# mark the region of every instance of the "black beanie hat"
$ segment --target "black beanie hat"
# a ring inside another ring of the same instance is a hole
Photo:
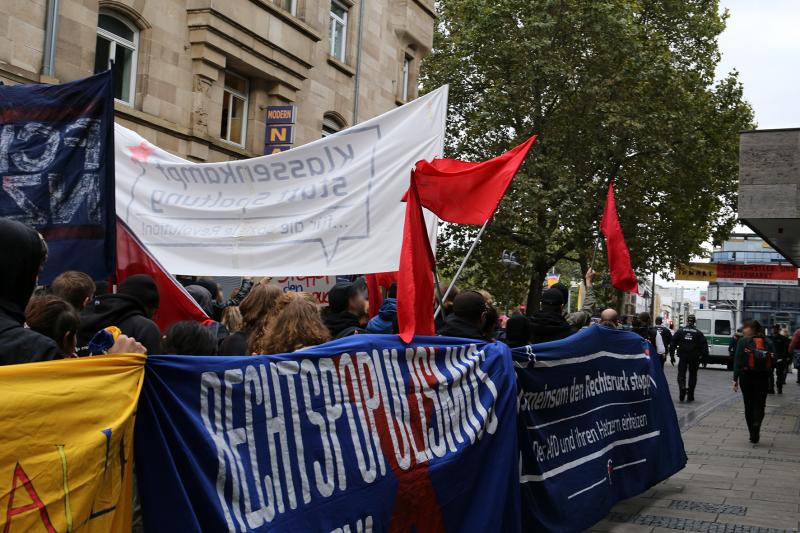
[[[348,308],[350,298],[356,294],[357,290],[355,285],[350,282],[339,282],[333,286],[329,292],[328,299],[329,309],[331,313],[340,313],[344,311]]]
[[[138,274],[126,278],[120,285],[118,289],[118,294],[123,294],[139,302],[144,308],[157,309],[160,301],[158,288],[155,282],[150,276],[143,274]]]
[[[556,288],[550,288],[543,291],[541,298],[541,304],[548,306],[559,306],[564,305],[565,302],[561,291]]]

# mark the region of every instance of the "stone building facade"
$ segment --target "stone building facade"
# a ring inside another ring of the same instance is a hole
[[[266,111],[269,106],[296,105],[293,146],[309,142],[325,134],[371,118],[417,96],[416,87],[420,60],[431,50],[435,17],[433,0],[5,0],[0,3],[0,81],[7,83],[57,83],[83,78],[108,67],[111,58],[115,66],[116,120],[163,148],[193,161],[210,162],[261,155],[265,152]]]

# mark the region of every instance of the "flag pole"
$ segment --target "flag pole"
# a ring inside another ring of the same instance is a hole
[[[434,269],[433,269],[435,284],[436,292],[436,296],[438,301],[439,307],[443,307],[443,301],[444,303],[443,296],[441,290],[441,281],[438,269],[434,263]]]
[[[487,219],[482,226],[472,244],[470,248],[449,285],[442,298],[442,302],[436,310],[434,314],[434,320],[442,312],[444,303],[454,287],[456,282],[460,276],[465,266],[475,249],[489,223],[489,219]]]

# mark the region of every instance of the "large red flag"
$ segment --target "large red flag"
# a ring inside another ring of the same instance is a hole
[[[435,159],[431,162],[421,161],[416,164],[415,172],[417,187],[422,205],[447,222],[466,224],[482,224],[492,216],[519,167],[524,160],[536,138],[533,136],[525,142],[498,157],[482,162],[469,162],[447,159]]]
[[[609,185],[605,207],[600,226],[601,230],[605,236],[609,268],[611,275],[611,284],[615,289],[638,294],[638,280],[632,268],[629,251],[626,245],[622,229],[619,220],[616,206],[612,179]]]
[[[146,274],[152,277],[158,287],[160,298],[159,308],[153,318],[161,330],[165,331],[173,323],[184,320],[192,320],[203,322],[209,319],[200,307],[177,280],[166,271],[121,221],[117,219],[117,283],[121,283],[127,277],[138,274]]]
[[[426,225],[415,181],[415,177],[412,172],[410,187],[406,195],[407,201],[397,291],[398,322],[401,339],[408,344],[415,335],[435,335],[435,330],[432,307],[434,294],[433,271],[435,261],[431,248]]]
[[[445,221],[463,224],[483,224],[492,217],[511,181],[535,140],[535,135],[524,143],[506,153],[491,160],[478,163],[444,159],[437,159],[430,163],[424,161],[418,162],[412,174],[410,187],[404,198],[407,202],[403,242],[401,254],[397,298],[398,320],[401,339],[409,343],[415,335],[434,335],[433,304],[434,288],[432,272],[435,264],[422,211],[423,206]]]

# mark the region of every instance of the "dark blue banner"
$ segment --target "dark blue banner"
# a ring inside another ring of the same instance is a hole
[[[682,469],[686,463],[686,455],[669,389],[657,357],[650,358],[652,347],[637,334],[593,325],[564,340],[516,349],[513,354],[517,373],[519,409],[519,435],[521,456],[522,526],[525,531],[558,532],[582,531],[603,518],[618,501],[638,494]]]
[[[503,344],[471,344],[462,339],[420,337],[409,347],[391,335],[358,335],[289,355],[248,357],[149,356],[138,410],[135,437],[136,466],[146,531],[292,531],[347,532],[386,531],[519,532],[519,458],[517,446],[515,380],[509,349]]]
[[[57,275],[66,270],[80,270],[97,279],[107,278],[112,273],[115,244],[115,218],[113,142],[113,99],[110,71],[81,80],[59,85],[32,84],[0,87],[0,175],[3,181],[0,196],[0,216],[14,219],[36,228],[45,238],[49,247],[48,260],[39,282],[48,283]]]

